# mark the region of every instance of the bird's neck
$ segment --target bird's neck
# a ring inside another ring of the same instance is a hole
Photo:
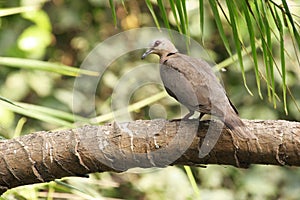
[[[160,55],[160,59],[161,63],[162,63],[166,62],[169,58],[170,57],[177,53],[178,52],[164,52]]]

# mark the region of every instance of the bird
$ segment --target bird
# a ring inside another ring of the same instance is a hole
[[[142,59],[146,58],[149,54],[157,54],[160,58],[160,73],[161,79],[166,90],[169,95],[188,108],[189,112],[183,119],[186,120],[193,116],[196,111],[200,113],[199,119],[201,119],[203,115],[208,114],[215,116],[221,120],[225,125],[228,128],[236,135],[243,140],[257,139],[255,135],[250,132],[239,116],[237,110],[228,97],[225,90],[209,64],[204,60],[188,56],[179,52],[172,42],[165,38],[157,39],[152,42],[141,58]]]

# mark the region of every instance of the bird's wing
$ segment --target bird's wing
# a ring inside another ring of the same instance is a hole
[[[186,106],[191,110],[199,110],[197,111],[208,113],[210,109],[209,110],[210,104],[210,99],[205,97],[209,96],[209,87],[205,84],[207,79],[197,72],[193,67],[191,63],[185,61],[179,56],[171,56],[165,63],[161,65],[160,70],[162,80],[166,89],[169,94],[181,103]],[[199,81],[200,78],[204,81]]]
[[[161,74],[163,82],[169,94],[177,99],[181,103],[188,107],[191,110],[196,110],[205,113],[210,113],[219,116],[223,116],[230,105],[236,112],[236,110],[230,102],[226,95],[226,93],[224,89],[215,75],[212,69],[209,64],[202,60],[190,57],[183,54],[177,54],[169,57],[164,63],[161,67]]]
[[[237,115],[239,114],[238,110],[237,109],[231,101],[227,95],[227,98],[232,108]]]
[[[215,101],[222,103],[223,101],[223,104],[228,102],[231,107],[236,114],[238,114],[238,111],[227,95],[225,90],[221,84],[219,80],[213,71],[210,65],[205,61],[200,59],[194,58],[192,58],[190,62],[195,66],[200,66],[210,79],[210,85],[211,87],[214,91],[214,95],[216,95],[216,97]]]
[[[206,75],[209,80],[208,80],[210,88],[209,91],[211,91],[210,94],[213,94],[212,104],[217,105],[218,105],[218,108],[216,109],[224,110],[227,105],[229,104],[233,111],[237,114],[238,114],[238,111],[234,105],[228,97],[225,90],[221,84],[219,80],[216,76],[211,67],[206,61],[200,59],[194,58],[193,58],[189,60],[195,68],[199,67],[200,68],[204,71]],[[184,55],[182,55],[186,57],[188,56]]]

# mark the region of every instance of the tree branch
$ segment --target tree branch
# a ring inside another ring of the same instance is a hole
[[[204,164],[217,164],[232,165],[238,167],[246,167],[250,164],[264,164],[300,166],[299,152],[300,144],[300,123],[280,120],[269,120],[265,121],[253,120],[243,120],[250,130],[257,136],[258,140],[242,141],[232,135],[219,121],[203,121],[199,122],[194,120],[169,122],[165,120],[151,120],[147,121],[139,120],[126,123],[111,123],[100,126],[85,126],[80,128],[68,130],[62,130],[51,132],[42,131],[9,140],[0,140],[0,193],[17,186],[48,181],[67,176],[83,176],[88,173],[110,171],[123,171],[135,167],[149,168],[154,167],[164,167],[168,165],[187,165],[194,166]]]

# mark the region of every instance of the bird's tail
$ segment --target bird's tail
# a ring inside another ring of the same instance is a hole
[[[257,139],[257,138],[243,122],[236,113],[232,112],[228,113],[227,114],[224,118],[224,123],[233,133],[234,134],[241,138],[242,140]]]

